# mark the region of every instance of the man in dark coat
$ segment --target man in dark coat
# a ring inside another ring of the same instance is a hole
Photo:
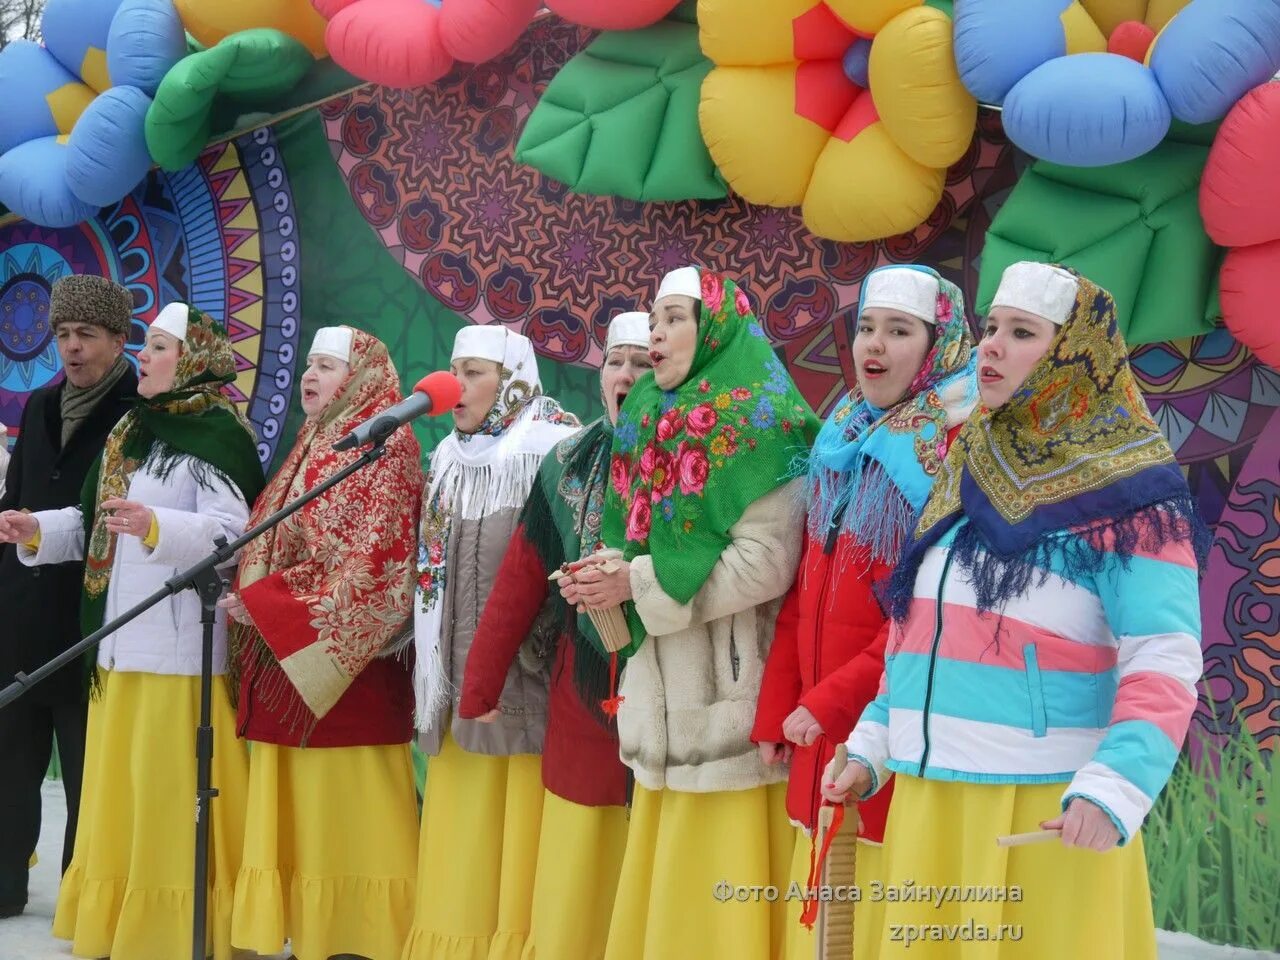
[[[66,375],[65,381],[34,391],[27,401],[9,466],[0,511],[57,509],[79,504],[83,482],[113,426],[129,410],[138,380],[123,353],[132,315],[133,299],[126,289],[99,276],[71,276],[57,282],[50,296],[50,320]],[[67,806],[62,868],[65,872],[73,851],[83,768],[88,697],[85,664],[76,661],[54,674],[0,711],[0,913],[0,918],[19,915],[27,903],[28,867],[40,830],[41,790],[56,735]],[[12,545],[0,547],[0,687],[8,685],[19,670],[29,673],[80,640],[79,609],[84,565],[78,562],[30,568],[21,564]]]

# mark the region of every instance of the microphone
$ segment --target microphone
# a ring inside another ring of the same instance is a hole
[[[333,445],[334,451],[343,451],[369,443],[381,443],[402,425],[426,413],[437,415],[450,411],[459,401],[462,391],[462,385],[456,377],[446,371],[437,371],[427,375],[415,385],[411,394],[405,399],[368,419]]]

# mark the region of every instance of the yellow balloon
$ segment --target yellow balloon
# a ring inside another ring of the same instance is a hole
[[[844,242],[864,242],[897,235],[914,229],[926,220],[942,197],[946,171],[924,166],[911,159],[895,144],[881,121],[865,128],[847,143],[837,138],[831,138],[818,160],[802,210],[805,225],[816,235]]]
[[[802,201],[815,162],[830,136],[825,128],[795,113],[796,64],[770,67],[737,67],[713,69],[703,82],[699,111],[701,133],[715,163],[733,190],[751,202],[773,206],[796,206]]]
[[[877,33],[895,17],[907,10],[921,6],[924,0],[827,0],[827,6],[846,24],[855,31],[869,36]]]
[[[703,53],[717,65],[776,65],[794,60],[792,21],[816,6],[815,0],[698,0],[699,43]]]
[[[297,39],[317,58],[329,56],[323,40],[326,22],[307,0],[174,0],[187,32],[206,47],[213,46],[227,36],[247,29],[260,28],[276,29]]]
[[[896,144],[910,157],[923,166],[945,168],[958,160],[970,146],[976,122],[977,102],[962,83],[955,65],[952,42],[952,20],[939,10],[923,6],[895,17],[873,40],[869,61],[869,78],[878,114]]]

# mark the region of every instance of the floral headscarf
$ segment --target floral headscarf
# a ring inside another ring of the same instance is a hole
[[[696,352],[686,380],[673,390],[663,391],[650,373],[640,379],[627,397],[615,430],[603,540],[629,559],[646,553],[652,556],[656,575],[665,593],[687,603],[703,585],[730,540],[729,531],[750,504],[788,481],[792,459],[810,446],[820,424],[754,318],[746,295],[733,280],[700,268],[701,304]],[[646,633],[633,608],[628,610],[634,643],[623,654],[633,654]]]
[[[255,674],[264,704],[288,726],[302,725],[304,743],[315,723],[330,711],[360,672],[394,640],[410,616],[414,577],[413,544],[422,479],[420,446],[411,430],[403,428],[390,435],[383,455],[360,476],[333,488],[248,545],[242,552],[237,587],[253,617],[254,626],[230,625],[231,652],[238,669]],[[361,423],[403,399],[398,374],[383,342],[357,329],[352,338],[349,373],[319,417],[306,419],[286,460],[258,500],[248,524],[252,526],[360,458],[361,450],[333,451],[332,445]]]
[[[134,472],[145,464],[161,478],[167,477],[179,460],[190,456],[199,462],[196,481],[206,485],[215,476],[231,481],[250,504],[263,487],[264,477],[253,430],[221,388],[235,379],[234,355],[225,327],[206,314],[189,307],[186,335],[175,370],[174,385],[169,391],[149,399],[140,398],[109,434],[102,454],[91,469],[82,488],[82,510],[86,532],[86,560],[80,622],[86,635],[102,627],[117,538],[106,527],[107,514],[97,509],[105,499],[126,497]]]
[[[1207,551],[1209,537],[1172,451],[1150,413],[1131,372],[1111,294],[1071,270],[1077,278],[1077,296],[1071,312],[1046,353],[1011,398],[997,409],[981,406],[956,437],[893,578],[890,591],[894,618],[905,619],[922,553],[963,517],[969,520],[957,534],[953,550],[957,561],[971,573],[979,609],[992,609],[1027,589],[1037,568],[1046,577],[1056,551],[1070,546],[1063,560],[1068,575],[1096,572],[1110,554],[1126,561],[1140,545],[1155,550],[1167,540],[1191,537],[1201,558]],[[1061,536],[1068,531],[1083,535],[1070,543]]]
[[[813,537],[823,539],[835,525],[871,550],[872,559],[893,565],[904,540],[912,531],[945,456],[947,430],[965,421],[977,402],[976,352],[964,312],[963,296],[959,288],[928,267],[913,265],[891,265],[872,271],[917,270],[936,278],[939,290],[935,309],[936,337],[905,397],[887,411],[868,403],[857,384],[838,405],[822,427],[810,457],[803,461],[810,481],[809,528]],[[864,283],[857,314],[860,318],[870,275]]]

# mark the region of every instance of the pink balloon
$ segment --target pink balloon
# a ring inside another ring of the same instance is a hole
[[[353,3],[359,2],[359,0],[311,0],[312,6],[321,16],[327,20],[331,19],[340,11]]]
[[[1275,276],[1280,275],[1280,239],[1265,243],[1233,248],[1228,251],[1220,271],[1220,300],[1225,324],[1235,338],[1251,350],[1261,361],[1274,369],[1280,370],[1280,312],[1276,308],[1273,290]]]
[[[1231,108],[1216,134],[1201,180],[1199,204],[1206,231],[1216,244],[1233,248],[1280,239],[1280,178],[1277,174],[1277,160],[1280,156],[1280,83],[1266,83],[1250,91]]]
[[[541,0],[453,0],[445,3],[441,9],[440,37],[445,48],[455,59],[469,63],[483,63],[506,51],[516,42],[541,6]]]
[[[329,22],[325,36],[326,44],[334,61],[349,72],[362,79],[393,88],[410,88],[434,82],[450,71],[454,61],[440,38],[440,10],[421,0],[358,0],[341,9]]]
[[[598,29],[619,30],[636,29],[650,25],[662,19],[678,5],[679,0],[547,0],[546,6],[567,21]]]

